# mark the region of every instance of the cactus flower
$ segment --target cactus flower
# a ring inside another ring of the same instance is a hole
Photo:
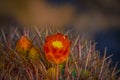
[[[30,48],[28,55],[29,58],[34,61],[34,60],[38,60],[39,58],[39,53],[37,48],[35,47],[31,47],[33,48]]]
[[[57,34],[50,36],[47,37],[45,42],[44,47],[45,55],[48,61],[52,63],[59,64],[64,62],[65,60],[66,62],[66,58],[67,59],[70,52],[70,42],[68,38],[66,38],[68,37],[62,34],[58,33]]]
[[[31,48],[32,44],[32,43],[26,36],[22,36],[17,42],[16,44],[16,48],[17,52],[24,53],[25,53]]]
[[[47,73],[48,77],[52,79],[55,79],[56,77],[56,69],[53,67],[49,68],[48,67]]]

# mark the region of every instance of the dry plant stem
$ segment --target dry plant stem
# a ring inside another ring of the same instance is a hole
[[[59,80],[59,65],[57,63],[56,68],[56,80]]]
[[[81,45],[79,43],[78,48],[78,57],[80,61],[81,59]]]
[[[103,69],[104,67],[105,61],[106,57],[105,59],[106,55],[106,50],[105,48],[105,53],[103,57],[102,64],[100,72],[98,79],[100,80],[102,76]]]

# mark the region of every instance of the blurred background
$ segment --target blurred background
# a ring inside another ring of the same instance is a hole
[[[114,54],[112,58],[114,64],[117,62],[119,62],[119,67],[117,68],[120,68],[120,0],[0,0],[0,27],[3,27],[9,29],[8,27],[11,25],[17,26],[18,25],[27,25],[25,26],[37,25],[38,28],[51,26],[53,27],[57,27],[64,26],[73,29],[73,31],[78,31],[81,33],[85,33],[89,38],[93,39],[97,42],[96,49],[101,51],[101,56],[104,51],[105,47],[107,50],[107,55],[109,55]]]

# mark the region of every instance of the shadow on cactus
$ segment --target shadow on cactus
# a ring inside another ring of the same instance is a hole
[[[24,29],[23,28],[23,32],[20,32],[17,28],[12,30],[13,31],[9,33],[5,33],[2,29],[1,32],[2,36],[0,36],[0,80],[115,80],[119,79],[119,77],[115,75],[120,71],[116,69],[117,65],[114,67],[110,67],[111,62],[110,59],[111,56],[106,56],[106,53],[103,54],[105,55],[101,58],[99,55],[99,51],[95,51],[95,46],[96,42],[85,39],[85,37],[76,33],[70,32],[70,29],[66,30],[65,28],[56,28],[58,29],[50,28],[44,28],[39,30],[39,29],[35,27],[34,30]]]

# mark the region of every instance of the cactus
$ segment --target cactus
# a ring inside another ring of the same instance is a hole
[[[59,80],[115,80],[119,79],[119,76],[115,75],[120,71],[115,68],[118,66],[112,67],[110,67],[111,62],[110,57],[113,55],[109,56],[106,56],[106,52],[105,52],[103,57],[100,57],[99,52],[100,51],[95,50],[95,42],[91,40],[91,41],[86,39],[83,35],[80,35],[76,33],[70,32],[69,28],[67,31],[65,28],[59,28],[55,29],[53,28],[49,28],[39,29],[35,27],[33,31],[32,32],[29,28],[27,33],[25,29],[24,32],[20,32],[18,29],[17,31],[10,34],[6,34],[2,29],[1,33],[2,35],[0,39],[0,80],[50,80],[55,78],[57,72],[55,72],[57,66],[53,63],[51,63],[46,59],[45,54],[43,47],[46,37],[53,34],[60,33],[68,36],[69,40],[71,41],[70,54],[65,62],[59,64]],[[22,35],[26,35],[30,40],[30,46],[25,53],[27,54],[24,56],[20,56],[20,52],[22,55],[22,52],[17,51],[16,48],[17,43]],[[15,28],[13,31],[16,30]]]

